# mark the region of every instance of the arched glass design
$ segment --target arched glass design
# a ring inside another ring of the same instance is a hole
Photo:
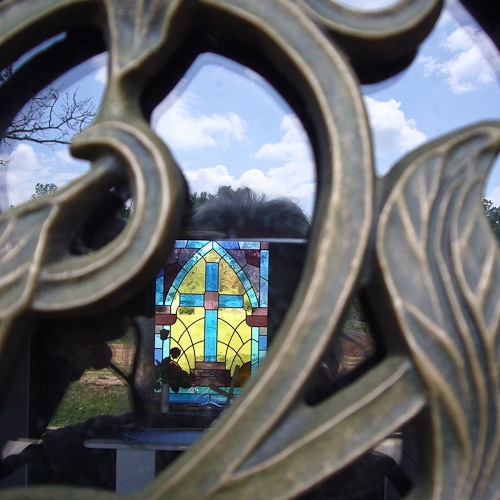
[[[179,366],[190,374],[191,387],[171,396],[176,400],[184,402],[197,401],[200,394],[216,400],[220,397],[211,387],[230,387],[232,377],[236,378],[236,393],[246,380],[257,368],[267,349],[269,246],[267,242],[243,241],[179,240],[165,265],[158,274],[156,280],[156,312],[155,361],[159,362],[170,354],[170,348],[177,347],[181,352],[177,360]]]

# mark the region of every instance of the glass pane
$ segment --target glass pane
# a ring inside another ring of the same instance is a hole
[[[30,438],[45,437],[49,461],[36,459],[30,470],[32,483],[63,482],[115,489],[116,451],[100,450],[91,460],[99,446],[93,438],[131,440],[158,444],[158,434],[140,434],[145,426],[160,432],[164,441],[152,461],[152,476],[171,462],[215,421],[225,405],[238,394],[266,356],[299,281],[308,230],[314,207],[315,177],[311,148],[300,122],[274,90],[260,76],[236,63],[210,54],[200,56],[187,75],[153,113],[152,126],[171,148],[189,183],[195,213],[185,234],[180,235],[172,254],[167,257],[144,299],[153,312],[126,312],[140,322],[136,336],[130,326],[121,324],[123,312],[98,325],[69,322],[58,327],[51,322],[44,324],[23,363],[31,362]],[[413,64],[402,74],[385,83],[363,87],[373,133],[377,172],[381,177],[406,153],[429,139],[479,120],[499,117],[498,53],[458,3],[450,1],[432,35],[426,40]],[[57,132],[50,133],[46,144],[30,140],[2,143],[2,210],[70,181],[89,167],[71,159],[65,146],[56,144]],[[353,372],[374,355],[377,346],[361,300],[355,299],[346,313],[346,320],[322,361],[323,377],[316,373],[305,399],[313,406],[342,386],[338,379]],[[372,455],[368,455],[303,498],[355,497],[355,489],[361,486],[367,499],[385,494],[386,482],[378,469],[374,474]],[[54,83],[59,107],[65,93],[97,106],[105,87],[104,56],[98,56]],[[248,200],[250,191],[264,211],[236,209],[208,212],[207,204],[220,198]],[[287,228],[274,205],[263,205],[262,193],[268,201],[279,197],[300,223]],[[398,465],[412,447],[397,434],[380,444],[379,450],[386,450],[394,441]],[[500,206],[500,173],[493,171],[484,195]],[[395,3],[391,0],[371,3],[352,1],[351,5],[370,9]],[[157,366],[165,361],[167,389],[160,388]],[[173,435],[183,440],[183,448],[170,449]],[[217,237],[193,233],[217,231]],[[89,416],[111,415],[88,422]],[[45,368],[37,373],[35,363],[42,363]],[[98,366],[88,371],[89,359]],[[66,391],[66,400],[54,412]],[[76,446],[69,436],[81,439]],[[128,387],[116,381],[126,379]]]
[[[312,150],[305,132],[300,122],[287,104],[263,78],[248,68],[222,57],[211,54],[204,54],[199,56],[180,83],[155,109],[152,116],[152,126],[169,147],[185,175],[195,204],[202,203],[208,197],[216,195],[220,186],[229,186],[234,190],[249,188],[255,193],[265,195],[270,198],[286,197],[297,203],[310,219],[313,210],[315,190],[315,175]]]
[[[73,158],[69,152],[69,144],[74,135],[89,124],[96,114],[104,91],[102,69],[106,63],[106,54],[101,54],[81,64],[62,76],[45,88],[26,104],[13,120],[0,144],[0,183],[2,187],[0,194],[0,211],[4,211],[40,195],[47,194],[62,187],[88,170],[89,166],[88,162]],[[7,82],[10,75],[15,72],[21,61],[6,68],[0,76],[0,85]]]
[[[375,158],[377,172],[381,175],[388,171],[395,162],[411,150],[424,143],[458,128],[484,120],[496,119],[500,113],[500,90],[498,78],[500,74],[500,57],[493,43],[458,2],[454,0],[448,0],[433,32],[422,44],[416,58],[406,71],[388,81],[380,84],[363,86],[365,100],[374,137]],[[486,190],[488,197],[499,182],[500,171],[490,181]]]

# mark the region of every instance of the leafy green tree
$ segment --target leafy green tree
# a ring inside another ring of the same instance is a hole
[[[130,217],[132,213],[132,206],[124,203],[119,210],[118,210],[116,215],[117,215],[122,218],[127,220],[131,218]]]
[[[203,191],[198,194],[198,192],[193,192],[190,196],[191,203],[193,208],[197,208],[201,206],[207,201],[214,196],[206,191]]]
[[[485,198],[483,198],[483,205],[486,216],[498,240],[500,240],[500,207],[494,206],[492,201]]]
[[[34,199],[40,196],[46,195],[54,192],[58,190],[58,186],[53,183],[47,183],[43,184],[38,182],[35,186],[35,192],[36,193],[32,194],[31,198]]]
[[[244,192],[248,190],[248,188],[239,188],[235,190],[230,186],[219,186],[218,190],[216,194],[212,194],[205,191],[199,192],[194,192],[190,195],[191,203],[193,208],[198,208],[209,200],[213,198],[217,198],[229,192],[231,194],[237,195]]]

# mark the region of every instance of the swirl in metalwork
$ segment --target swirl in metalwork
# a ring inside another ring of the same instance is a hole
[[[244,0],[94,0],[42,0],[35,2],[5,0],[0,7],[2,49],[14,51],[17,43],[25,49],[47,35],[40,27],[54,21],[54,30],[75,27],[76,12],[103,32],[110,56],[107,91],[97,120],[74,141],[73,153],[93,161],[91,172],[52,197],[1,215],[0,266],[1,306],[0,355],[2,388],[12,367],[7,358],[27,336],[26,320],[37,314],[72,313],[119,304],[127,286],[147,283],[175,236],[182,213],[183,180],[167,149],[151,131],[142,114],[156,98],[142,95],[158,75],[165,76],[164,86],[171,88],[182,75],[181,68],[207,49],[234,58],[265,76],[290,103],[307,129],[315,154],[318,182],[317,204],[303,277],[293,309],[285,319],[261,369],[215,426],[136,498],[216,499],[253,498],[293,498],[340,470],[423,411],[432,446],[425,463],[427,480],[418,483],[412,494],[418,498],[497,498],[500,440],[498,374],[500,312],[495,281],[500,256],[480,212],[481,188],[490,165],[500,146],[499,124],[482,124],[424,146],[404,158],[387,177],[375,180],[367,115],[357,81],[381,81],[406,66],[433,25],[443,2],[436,0],[408,0],[377,14],[357,13],[328,0],[266,1]],[[337,330],[362,273],[367,294],[387,305],[377,319],[394,327],[383,332],[388,356],[353,384],[313,406],[304,401],[305,388],[332,335]],[[88,256],[71,256],[66,248],[76,208],[107,192],[117,182],[130,181],[136,205],[133,220],[115,241]],[[88,499],[89,491],[58,489],[57,495]],[[32,489],[28,497],[54,498],[54,490]],[[7,492],[5,498],[22,498],[27,492]],[[111,498],[112,494],[92,492],[94,498]]]

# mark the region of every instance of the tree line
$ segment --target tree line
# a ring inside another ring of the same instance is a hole
[[[246,188],[239,188],[235,190],[229,186],[220,186],[216,194],[212,194],[205,191],[199,192],[194,192],[190,194],[190,200],[193,208],[198,208],[211,199],[219,197],[223,193],[229,191],[237,195],[239,192],[243,192]],[[491,227],[497,238],[500,242],[500,207],[493,205],[493,201],[489,200],[484,197],[482,201],[485,215],[489,222]],[[35,186],[35,191],[31,196],[32,199],[58,191],[58,186],[53,183],[37,183]],[[124,205],[119,214],[121,217],[128,219],[131,213],[131,207]]]
[[[483,197],[483,205],[486,216],[498,240],[500,241],[500,206],[494,206],[492,201]]]

